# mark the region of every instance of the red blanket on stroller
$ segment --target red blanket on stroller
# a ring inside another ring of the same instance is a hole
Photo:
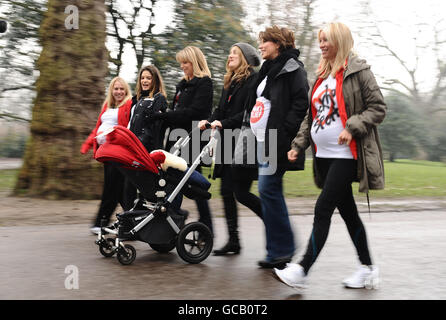
[[[161,152],[154,152],[149,154],[146,149],[137,137],[129,130],[122,126],[118,125],[113,128],[111,132],[107,133],[107,141],[99,147],[95,154],[95,158],[97,161],[104,162],[111,161],[120,163],[124,168],[136,170],[148,170],[154,173],[158,174],[160,166],[165,160],[165,155]]]

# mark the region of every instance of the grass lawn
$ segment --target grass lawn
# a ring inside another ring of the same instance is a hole
[[[18,174],[18,170],[16,169],[10,169],[6,170],[0,170],[0,191],[5,191],[12,190],[16,181],[16,175]]]
[[[439,197],[446,196],[446,164],[439,162],[420,161],[414,160],[399,160],[392,162],[385,161],[384,165],[385,171],[386,186],[384,190],[372,190],[369,194],[379,197]],[[319,195],[320,191],[315,185],[313,180],[312,165],[312,160],[306,160],[305,171],[290,171],[285,174],[284,179],[284,189],[286,197],[298,197],[315,196]],[[211,193],[216,197],[219,197],[219,179],[212,181]],[[358,183],[353,183],[353,189],[355,194],[359,194],[358,189]],[[251,190],[257,194],[257,184],[255,181]],[[207,178],[209,168],[204,168],[203,173]]]
[[[383,190],[376,190],[369,192],[376,197],[442,197],[446,196],[446,163],[424,161],[408,160],[398,160],[392,163],[387,161],[384,162],[386,181],[386,188]],[[313,181],[312,168],[312,160],[306,160],[306,169],[303,171],[291,171],[286,173],[284,177],[284,189],[286,197],[304,197],[309,196],[313,197],[318,195],[320,190],[316,188]],[[0,191],[7,191],[12,189],[15,183],[18,170],[0,170]],[[220,198],[220,179],[212,180],[211,192],[214,198]],[[203,174],[207,179],[210,168],[204,167]],[[257,194],[257,182],[255,181],[251,190]],[[357,190],[359,185],[354,182],[353,189],[355,194],[359,194]]]

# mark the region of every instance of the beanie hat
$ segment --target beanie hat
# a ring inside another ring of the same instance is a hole
[[[248,64],[255,67],[260,65],[260,58],[258,54],[256,49],[251,45],[247,43],[240,42],[235,44],[232,46],[237,46],[242,52]]]

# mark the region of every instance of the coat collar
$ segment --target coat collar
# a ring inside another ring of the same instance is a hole
[[[194,78],[188,81],[185,79],[184,78],[178,83],[177,88],[183,88],[187,87],[194,86],[202,79],[205,77],[194,77]]]
[[[283,74],[292,72],[300,68],[300,64],[295,59],[291,58],[290,57],[281,70],[277,75],[276,78]]]

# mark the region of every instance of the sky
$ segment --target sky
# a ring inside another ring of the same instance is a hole
[[[442,0],[370,0],[370,7],[369,18],[379,21],[379,28],[390,46],[412,69],[415,64],[415,48],[419,46],[417,55],[421,57],[418,62],[419,69],[417,76],[420,81],[419,87],[423,90],[429,90],[433,84],[433,74],[435,72],[434,57],[430,46],[433,40],[432,22],[441,20],[446,10],[446,1]],[[394,58],[383,57],[381,52],[371,45],[370,41],[362,36],[368,31],[364,29],[365,20],[364,15],[360,15],[361,7],[358,0],[317,0],[315,8],[315,20],[321,24],[336,20],[344,23],[349,26],[352,31],[355,42],[355,49],[361,57],[366,59],[377,76],[378,82],[382,83],[385,78],[398,78],[409,82],[409,76]],[[163,28],[170,23],[173,15],[172,8],[172,0],[157,1],[155,8],[155,32],[162,32]],[[121,74],[127,81],[134,81],[136,73],[136,61],[129,49],[124,55],[124,63]],[[263,12],[251,10],[246,13],[245,24],[257,34],[265,26],[258,26],[252,22]],[[446,18],[440,25],[444,29],[443,36],[446,40]],[[255,0],[242,0],[252,4]],[[446,52],[442,52],[443,56],[446,60]],[[428,24],[420,27],[420,23]],[[413,39],[417,34],[417,41]]]

